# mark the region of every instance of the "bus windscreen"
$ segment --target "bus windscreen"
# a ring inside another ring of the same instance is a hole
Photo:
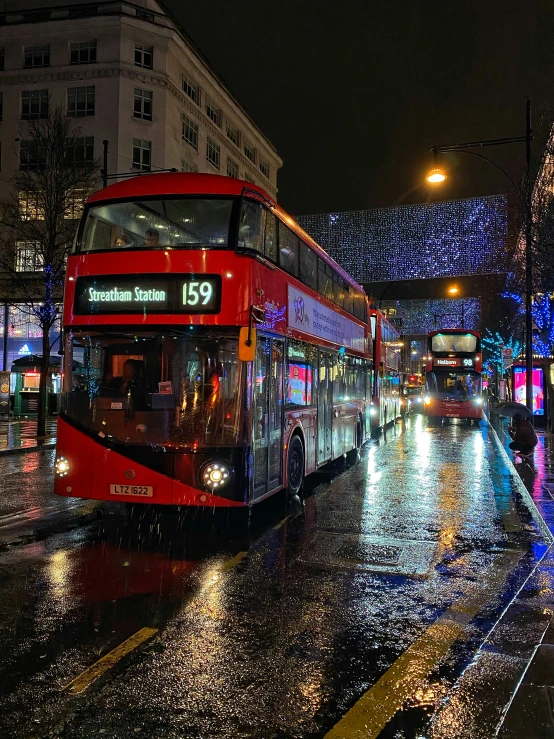
[[[139,200],[108,203],[92,207],[88,210],[82,239],[77,244],[77,249],[83,252],[132,248],[169,248],[227,247],[229,243],[229,229],[233,200],[223,199],[190,197],[161,200]]]
[[[431,337],[431,352],[462,353],[474,353],[477,349],[477,337],[469,333],[465,334],[455,333],[439,333]]]

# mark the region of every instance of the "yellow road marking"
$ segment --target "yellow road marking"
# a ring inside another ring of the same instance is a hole
[[[508,533],[517,532],[522,531],[522,527],[521,520],[512,502],[508,511],[502,514],[502,521],[504,530]]]
[[[220,572],[226,572],[233,568],[238,564],[246,557],[248,553],[245,551],[241,551],[236,556],[222,564],[219,569]]]
[[[71,694],[76,694],[80,693],[84,690],[95,680],[106,671],[110,669],[127,654],[158,632],[158,629],[145,627],[138,631],[83,672],[68,684],[61,689]]]
[[[146,627],[141,629],[88,668],[60,690],[73,694],[77,694],[83,691],[102,674],[113,667],[116,663],[146,640],[150,638],[159,631],[159,629]],[[247,556],[248,552],[244,551],[238,553],[235,557],[225,562],[218,568],[220,574],[229,571]]]
[[[467,625],[499,589],[523,552],[519,550],[509,550],[498,557],[481,580],[485,585],[477,584],[470,594],[461,598],[442,614],[391,666],[387,671],[354,705],[325,736],[325,739],[376,739],[385,726],[410,696],[414,694],[425,678],[461,634]]]

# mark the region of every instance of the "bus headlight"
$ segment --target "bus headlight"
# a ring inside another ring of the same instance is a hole
[[[424,399],[424,401],[425,405],[429,405],[431,402],[431,398],[429,396],[425,396]]]
[[[416,399],[417,404],[418,403],[422,403],[423,402],[423,398],[420,396],[419,395]]]
[[[231,476],[231,469],[224,464],[217,462],[211,462],[203,466],[201,472],[202,482],[209,489],[215,490],[227,484]]]
[[[483,398],[482,397],[478,397],[474,398],[475,405],[482,405],[483,403]]]
[[[60,477],[66,477],[70,469],[70,465],[68,460],[63,456],[61,456],[56,459],[55,466],[55,473]]]

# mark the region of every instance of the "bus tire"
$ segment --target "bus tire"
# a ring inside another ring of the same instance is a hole
[[[304,477],[304,448],[301,440],[298,435],[294,435],[291,440],[289,447],[287,458],[287,496],[288,500],[292,500],[296,497],[300,497],[300,492],[302,488]]]

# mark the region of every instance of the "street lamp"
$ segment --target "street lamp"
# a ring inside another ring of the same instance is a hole
[[[451,286],[453,287],[449,288],[448,292],[453,295],[457,294],[459,291],[459,289],[455,286]]]
[[[462,152],[483,159],[493,165],[507,177],[514,189],[522,206],[524,226],[525,250],[525,315],[526,337],[526,404],[531,413],[533,409],[532,388],[533,353],[532,328],[532,293],[533,289],[532,260],[532,197],[531,174],[531,142],[533,138],[531,124],[531,101],[527,98],[526,107],[526,131],[524,136],[520,136],[470,142],[432,147],[434,163],[433,169],[427,175],[427,181],[434,184],[439,184],[445,181],[447,175],[439,166],[439,154],[452,151]],[[472,149],[524,142],[526,146],[526,170],[523,194],[512,178],[498,163]]]
[[[430,170],[426,178],[427,181],[431,183],[441,183],[446,180],[447,176],[443,169],[439,167],[435,167],[431,170]]]

